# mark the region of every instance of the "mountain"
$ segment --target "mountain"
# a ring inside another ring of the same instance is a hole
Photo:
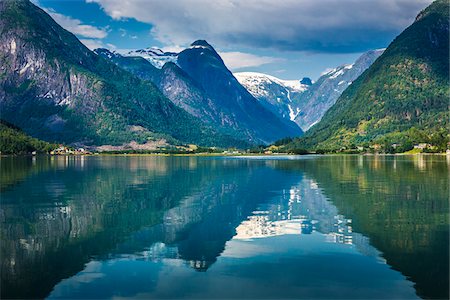
[[[164,95],[176,105],[200,120],[212,126],[220,132],[241,140],[248,140],[253,143],[268,143],[287,136],[299,136],[303,133],[298,126],[289,120],[284,120],[268,110],[245,89],[241,85],[226,67],[214,48],[205,41],[196,41],[188,48],[176,55],[172,55],[172,60],[164,63],[161,68],[150,58],[155,56],[154,52],[159,53],[164,56],[163,52],[152,48],[150,57],[149,52],[140,50],[130,52],[125,56],[102,49],[95,50],[97,54],[110,60],[122,68],[132,73],[142,79],[150,81],[156,85]]]
[[[359,76],[383,53],[384,49],[369,51],[360,56],[353,64],[346,64],[327,71],[316,82],[312,82],[310,78],[305,77],[301,80],[283,80],[266,74],[251,72],[239,72],[234,74],[240,83],[256,98],[267,108],[280,117],[293,121],[301,127],[304,132],[310,129],[314,124],[318,123],[325,113],[336,101],[345,89]]]
[[[239,72],[233,74],[236,78],[255,98],[259,100],[261,104],[274,113],[289,120],[294,121],[299,111],[296,103],[293,103],[292,99],[295,95],[303,93],[312,84],[310,78],[304,78],[303,81],[307,84],[303,84],[298,80],[283,80],[266,74],[253,72]]]
[[[177,106],[181,108],[200,120],[209,124],[220,130],[220,123],[216,121],[218,118],[217,108],[212,105],[212,101],[206,97],[204,91],[182,70],[174,63],[170,61],[165,63],[161,68],[154,66],[148,59],[143,56],[131,56],[131,53],[141,53],[139,50],[131,52],[126,56],[104,49],[97,49],[93,51],[100,56],[110,60],[120,67],[128,71],[141,79],[149,81],[155,84],[163,94]],[[224,132],[227,130],[221,130]]]
[[[307,86],[311,86],[313,83],[313,81],[308,77],[303,77],[300,81],[300,83]]]
[[[217,107],[220,113],[220,123],[224,126],[231,127],[242,136],[259,143],[273,141],[280,138],[288,136],[294,137],[302,135],[302,130],[294,123],[289,120],[283,119],[277,116],[273,113],[262,106],[238,81],[226,67],[222,59],[210,44],[203,40],[198,40],[191,44],[191,46],[179,53],[177,63],[203,90],[206,96],[213,101],[215,107]]]
[[[141,49],[130,51],[122,56],[138,57],[142,57],[148,61],[157,68],[161,69],[165,63],[169,62],[176,63],[177,61],[177,53],[171,52],[164,52],[163,50],[153,47],[148,47],[150,48]]]
[[[22,0],[9,0],[0,2],[0,59],[2,67],[0,72],[0,108],[3,119],[21,128],[29,135],[42,139],[64,142],[96,145],[107,144],[119,144],[135,141],[142,143],[164,139],[171,143],[186,142],[212,146],[219,145],[234,144],[236,140],[220,135],[175,105],[160,93],[156,86],[149,82],[143,81],[90,51],[72,34],[61,27],[45,12],[28,1]]]
[[[345,89],[356,79],[383,53],[383,49],[369,51],[363,54],[352,64],[345,64],[326,72],[313,84],[304,92],[294,97],[293,101],[299,105],[295,109],[301,113],[296,114],[295,122],[305,131],[309,130],[314,124],[318,123],[326,112],[336,101]]]
[[[293,142],[299,147],[331,150],[340,148],[378,144],[384,145],[385,150],[394,143],[403,145],[420,142],[442,143],[445,148],[448,140],[449,100],[450,95],[449,80],[449,2],[445,0],[437,0],[419,14],[413,24],[407,28],[395,39],[378,59],[356,80],[344,92],[319,123],[308,131],[304,138]]]

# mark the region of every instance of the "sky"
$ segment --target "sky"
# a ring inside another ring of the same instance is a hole
[[[86,46],[92,49],[101,47],[121,52],[155,46],[167,51],[179,52],[197,39],[206,39],[221,56],[228,68],[234,72],[249,71],[266,73],[284,79],[298,79],[309,77],[315,80],[326,70],[344,64],[353,62],[365,51],[387,47],[394,38],[413,22],[417,14],[432,2],[432,0],[34,0],[33,2],[52,16],[61,26],[75,34]]]

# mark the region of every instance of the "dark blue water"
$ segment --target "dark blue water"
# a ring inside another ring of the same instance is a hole
[[[2,298],[246,298],[303,298],[382,299],[448,298],[449,208],[448,172],[449,160],[444,156],[322,156],[246,158],[216,157],[106,157],[67,157],[1,158],[1,288]]]

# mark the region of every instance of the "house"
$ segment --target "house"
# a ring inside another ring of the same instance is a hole
[[[74,152],[74,154],[79,155],[88,154],[92,154],[92,153],[84,148],[77,148]]]
[[[376,150],[380,150],[382,147],[382,145],[381,144],[375,144],[369,147]]]
[[[414,145],[414,149],[419,149],[421,150],[431,148],[431,145],[427,143],[421,143]]]
[[[74,152],[67,147],[60,144],[58,148],[51,151],[50,154],[53,155],[58,155],[73,154]]]

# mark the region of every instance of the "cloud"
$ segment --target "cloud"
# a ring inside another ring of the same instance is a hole
[[[67,30],[73,33],[73,34],[81,36],[87,38],[95,38],[100,39],[105,38],[108,34],[106,30],[90,25],[83,24],[81,20],[75,19],[65,15],[58,13],[51,9],[44,8],[44,12],[45,11],[60,25]]]
[[[121,37],[125,37],[127,34],[127,30],[123,29],[124,28],[119,28],[119,30]]]
[[[92,50],[99,48],[106,48],[113,49],[113,47],[105,47],[105,46],[101,40],[95,39],[80,39],[81,42],[87,47]],[[108,45],[110,45],[109,43]]]
[[[117,48],[114,44],[108,43],[106,45],[108,49],[112,50],[116,50]]]
[[[252,54],[240,52],[220,52],[219,54],[228,68],[233,71],[236,70],[249,67],[257,67],[263,65],[282,61],[283,59],[279,58],[264,56],[259,56]]]
[[[187,48],[185,47],[183,47],[179,45],[169,45],[171,46],[166,46],[159,48],[165,52],[173,52],[178,53],[184,50],[185,49]]]
[[[151,24],[154,37],[165,45],[185,45],[197,39],[206,39],[223,48],[234,46],[245,46],[283,50],[341,53],[361,52],[370,49],[384,46],[412,22],[417,13],[433,0],[284,0],[280,1],[266,0],[179,0],[175,1],[159,0],[85,0],[98,3],[108,15],[115,19],[134,18],[139,21]]]
[[[335,68],[327,68],[322,72],[321,71],[320,76],[322,76],[327,74],[335,70]]]

